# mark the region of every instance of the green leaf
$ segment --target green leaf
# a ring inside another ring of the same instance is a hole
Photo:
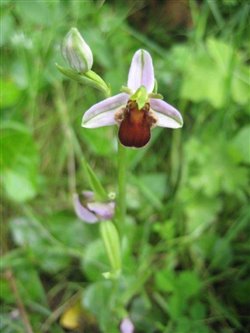
[[[111,272],[115,273],[119,273],[121,269],[121,256],[120,241],[119,237],[118,232],[114,224],[110,221],[102,221],[100,224],[100,231],[101,235],[110,264],[113,271]]]
[[[9,282],[5,279],[1,278],[0,281],[1,288],[0,299],[3,303],[3,301],[7,303],[4,304],[10,304],[15,302],[15,298],[11,289],[10,286]],[[2,258],[1,259],[2,261]]]
[[[45,293],[42,285],[37,271],[32,267],[28,265],[29,266],[23,267],[20,270],[16,271],[17,285],[19,291],[23,300],[28,302],[32,301],[46,305],[47,303]]]
[[[224,239],[220,238],[222,239],[217,239],[214,245],[211,255],[211,265],[213,268],[222,269],[222,270],[227,268],[231,263],[233,259],[233,254],[230,242],[228,240]]]
[[[230,72],[230,68],[232,59],[234,56],[234,52],[233,48],[230,44],[214,38],[208,38],[206,42],[206,44],[209,54],[214,60],[220,73],[226,75]]]
[[[29,130],[21,124],[7,122],[2,124],[1,128],[2,128],[0,135],[2,144],[2,151],[3,153],[0,158],[0,167],[3,173],[3,185],[9,198],[14,201],[19,202],[24,202],[35,197],[37,193],[40,179],[38,172],[38,163],[39,161],[37,149],[31,134]]]
[[[241,105],[246,105],[245,111],[249,113],[247,114],[250,114],[249,102],[250,96],[249,98],[250,82],[249,78],[250,76],[250,72],[249,67],[240,64],[236,70],[235,71],[232,80],[232,87],[231,85],[232,95],[234,101]]]
[[[12,236],[14,240],[15,244],[26,247],[29,254],[33,261],[43,270],[47,272],[54,273],[66,268],[69,264],[71,259],[68,254],[66,249],[63,250],[62,246],[60,244],[56,245],[51,241],[48,231],[47,231],[30,221],[25,218],[18,218],[10,221],[10,225]]]
[[[34,198],[36,196],[37,190],[37,186],[36,182],[33,181],[32,176],[33,175],[27,174],[27,170],[23,169],[24,170],[20,170],[14,171],[8,170],[4,172],[4,186],[7,194],[9,198],[16,202],[21,203]]]
[[[97,199],[106,200],[108,199],[107,194],[100,182],[95,173],[88,163],[86,163],[86,170],[88,178],[91,188],[94,192],[96,196]]]
[[[12,107],[16,105],[20,99],[21,98],[22,92],[20,88],[12,81],[8,79],[5,78],[5,80],[1,79],[0,80],[0,85],[2,90],[1,93],[0,105],[0,109]]]
[[[155,332],[156,327],[156,323],[160,323],[164,320],[164,316],[162,316],[162,312],[156,307],[152,305],[150,301],[145,295],[141,294],[134,298],[133,297],[132,303],[130,307],[131,318],[133,322],[138,330],[138,332],[146,332],[151,333]]]
[[[87,287],[84,291],[82,300],[84,308],[87,308],[96,317],[101,329],[105,332],[113,333],[117,332],[118,322],[114,314],[116,304],[114,302],[113,294],[112,285],[111,281],[104,280],[102,281],[96,282]],[[113,313],[112,317],[109,313]],[[116,330],[113,328],[116,327]]]
[[[27,261],[28,261],[27,257],[27,253],[24,251],[19,249],[17,250],[12,250],[8,252],[1,257],[0,266],[0,271],[2,271],[2,272],[8,269],[18,267],[24,267]]]
[[[233,284],[232,288],[230,288],[230,292],[231,291],[233,296],[238,303],[245,305],[249,304],[250,300],[250,280],[249,278],[245,280],[236,280]]]
[[[176,321],[180,319],[180,317],[182,317],[184,313],[184,311],[187,305],[185,301],[185,300],[182,299],[180,295],[180,294],[175,293],[177,294],[174,294],[169,297],[168,298],[167,303],[170,315],[172,319]]]
[[[67,211],[59,211],[49,215],[44,219],[43,224],[52,236],[54,237],[64,245],[70,248],[78,249],[82,252],[85,246],[95,240],[98,234],[98,225],[90,225],[82,222],[75,216],[73,212]]]
[[[194,271],[189,271],[187,270],[180,273],[177,280],[178,288],[178,290],[181,296],[181,298],[187,300],[194,296],[198,295],[202,287],[202,285],[201,281],[199,277]]]
[[[176,289],[176,278],[173,271],[171,271],[167,269],[166,269],[156,273],[155,277],[156,289],[157,287],[160,291],[169,292],[174,292]]]
[[[189,310],[189,311],[191,315],[194,320],[201,320],[205,318],[206,318],[206,309],[205,305],[200,302],[201,301],[195,301],[197,302],[193,303]]]
[[[14,241],[16,245],[23,246],[29,245],[33,247],[34,247],[43,240],[43,236],[39,231],[39,230],[34,224],[30,222],[25,218],[16,218],[12,220],[10,220],[10,230]]]
[[[222,107],[226,102],[231,90],[233,100],[242,105],[246,105],[249,101],[249,69],[244,65],[240,55],[236,53],[233,46],[221,40],[213,38],[208,38],[206,42],[206,49],[201,46],[196,47],[196,49],[192,51],[192,56],[186,52],[188,48],[173,48],[173,56],[177,58],[185,58],[185,62],[179,63],[176,59],[174,60],[184,73],[184,78],[181,91],[181,95],[185,98],[197,102],[203,101],[205,100],[209,102],[216,108]]]
[[[162,221],[160,222],[155,223],[153,227],[153,230],[159,234],[161,238],[167,241],[172,240],[175,236],[175,228],[176,228],[174,220],[167,220],[163,222]]]
[[[76,71],[69,68],[65,68],[57,64],[56,65],[57,69],[63,74],[69,78],[76,81],[81,84],[89,86],[97,89],[105,93],[106,96],[108,96],[110,92],[110,90],[109,88],[101,78],[100,77],[98,81],[96,78],[97,74],[95,73],[96,76],[90,75],[85,74],[87,73],[81,74],[77,73]],[[95,79],[92,78],[94,77]]]
[[[45,243],[44,246],[34,246],[33,250],[32,251],[34,255],[36,264],[40,267],[43,271],[53,275],[70,267],[71,261],[71,259],[67,253],[67,251],[63,252],[61,247],[54,246],[48,245],[46,247]]]
[[[184,76],[182,85],[181,90],[181,96],[187,100],[191,100],[195,102],[207,101],[211,103],[215,108],[220,108],[224,105],[226,96],[224,90],[225,81],[224,77],[218,69],[205,50],[201,49],[193,50],[193,56],[190,60],[186,62],[187,66],[184,70]]]
[[[111,92],[109,87],[108,87],[106,83],[98,74],[91,70],[83,74],[86,76],[86,77],[95,82],[96,82],[96,84],[100,86],[104,92],[105,92],[106,96],[110,96]]]
[[[10,267],[12,268],[11,273],[16,283],[18,291],[22,299],[25,304],[29,304],[32,302],[40,303],[41,305],[46,306],[47,302],[44,290],[37,270],[33,266],[27,257],[23,257],[22,265],[14,266],[9,266],[8,270]],[[13,293],[8,280],[8,284],[3,283],[1,290],[1,298],[5,299],[9,302],[15,300],[9,293],[9,291]]]
[[[240,154],[241,156],[241,161],[250,164],[250,127],[249,125],[240,129],[240,130],[233,139],[232,142],[235,147]]]
[[[101,239],[97,239],[97,240],[91,242],[85,249],[83,259],[81,263],[81,268],[84,274],[85,275],[92,281],[96,281],[101,279],[102,277],[102,273],[108,271],[110,266],[109,265],[108,260],[103,243]]]
[[[205,139],[199,139],[194,137],[185,144],[186,164],[187,173],[186,174],[186,181],[189,185],[191,189],[200,193],[197,199],[201,198],[201,202],[207,199],[200,194],[202,193],[212,199],[217,194],[222,192],[240,195],[242,195],[242,191],[247,181],[247,174],[246,169],[239,165],[239,154],[235,154],[235,150],[232,149],[232,144],[225,138],[223,133],[217,134],[215,139],[213,134],[209,133],[209,145],[207,145]],[[187,191],[192,198],[191,192],[184,188],[185,196],[187,195]],[[219,202],[217,199],[217,205],[215,202],[215,206],[219,206]]]

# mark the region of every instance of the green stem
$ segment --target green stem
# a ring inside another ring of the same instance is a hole
[[[118,152],[117,156],[118,176],[118,190],[116,202],[116,206],[115,221],[121,237],[122,234],[122,230],[125,222],[126,212],[126,173],[127,167],[126,148],[118,141]],[[106,98],[110,97],[111,91],[107,92],[106,93]]]
[[[127,167],[126,158],[126,149],[119,141],[118,144],[118,194],[117,198],[116,215],[116,219],[119,230],[121,234],[125,220],[126,212],[126,171]]]

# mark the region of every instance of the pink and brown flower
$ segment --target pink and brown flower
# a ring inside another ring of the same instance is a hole
[[[147,144],[151,136],[151,129],[155,126],[173,128],[179,128],[183,126],[183,120],[179,111],[168,103],[162,100],[160,95],[154,92],[155,80],[154,73],[154,69],[151,56],[147,51],[140,49],[134,54],[129,71],[127,86],[123,92],[108,98],[94,105],[88,110],[85,113],[82,120],[82,126],[86,128],[93,128],[112,125],[118,125],[119,129],[118,136],[121,143],[125,146],[139,148]]]
[[[115,208],[115,204],[113,201],[107,202],[99,202],[94,200],[94,193],[90,191],[83,191],[80,195],[76,193],[74,194],[73,199],[74,211],[75,209],[76,214],[79,218],[80,219],[85,222],[91,224],[106,220],[109,220],[113,218]]]

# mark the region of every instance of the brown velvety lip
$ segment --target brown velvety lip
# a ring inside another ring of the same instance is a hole
[[[135,101],[129,100],[123,113],[123,119],[120,124],[118,135],[120,141],[124,146],[129,147],[133,147],[140,148],[144,146],[149,142],[151,135],[151,126],[155,123],[155,119],[149,114],[150,106],[147,102],[142,109],[139,109],[137,104]]]

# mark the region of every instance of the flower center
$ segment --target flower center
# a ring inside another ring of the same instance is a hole
[[[118,135],[120,141],[124,146],[131,147],[135,147],[137,148],[142,147],[147,144],[150,139],[151,135],[151,129],[152,125],[157,121],[152,115],[150,111],[150,104],[146,103],[140,110],[136,101],[129,100],[122,114],[123,118],[120,124]]]

